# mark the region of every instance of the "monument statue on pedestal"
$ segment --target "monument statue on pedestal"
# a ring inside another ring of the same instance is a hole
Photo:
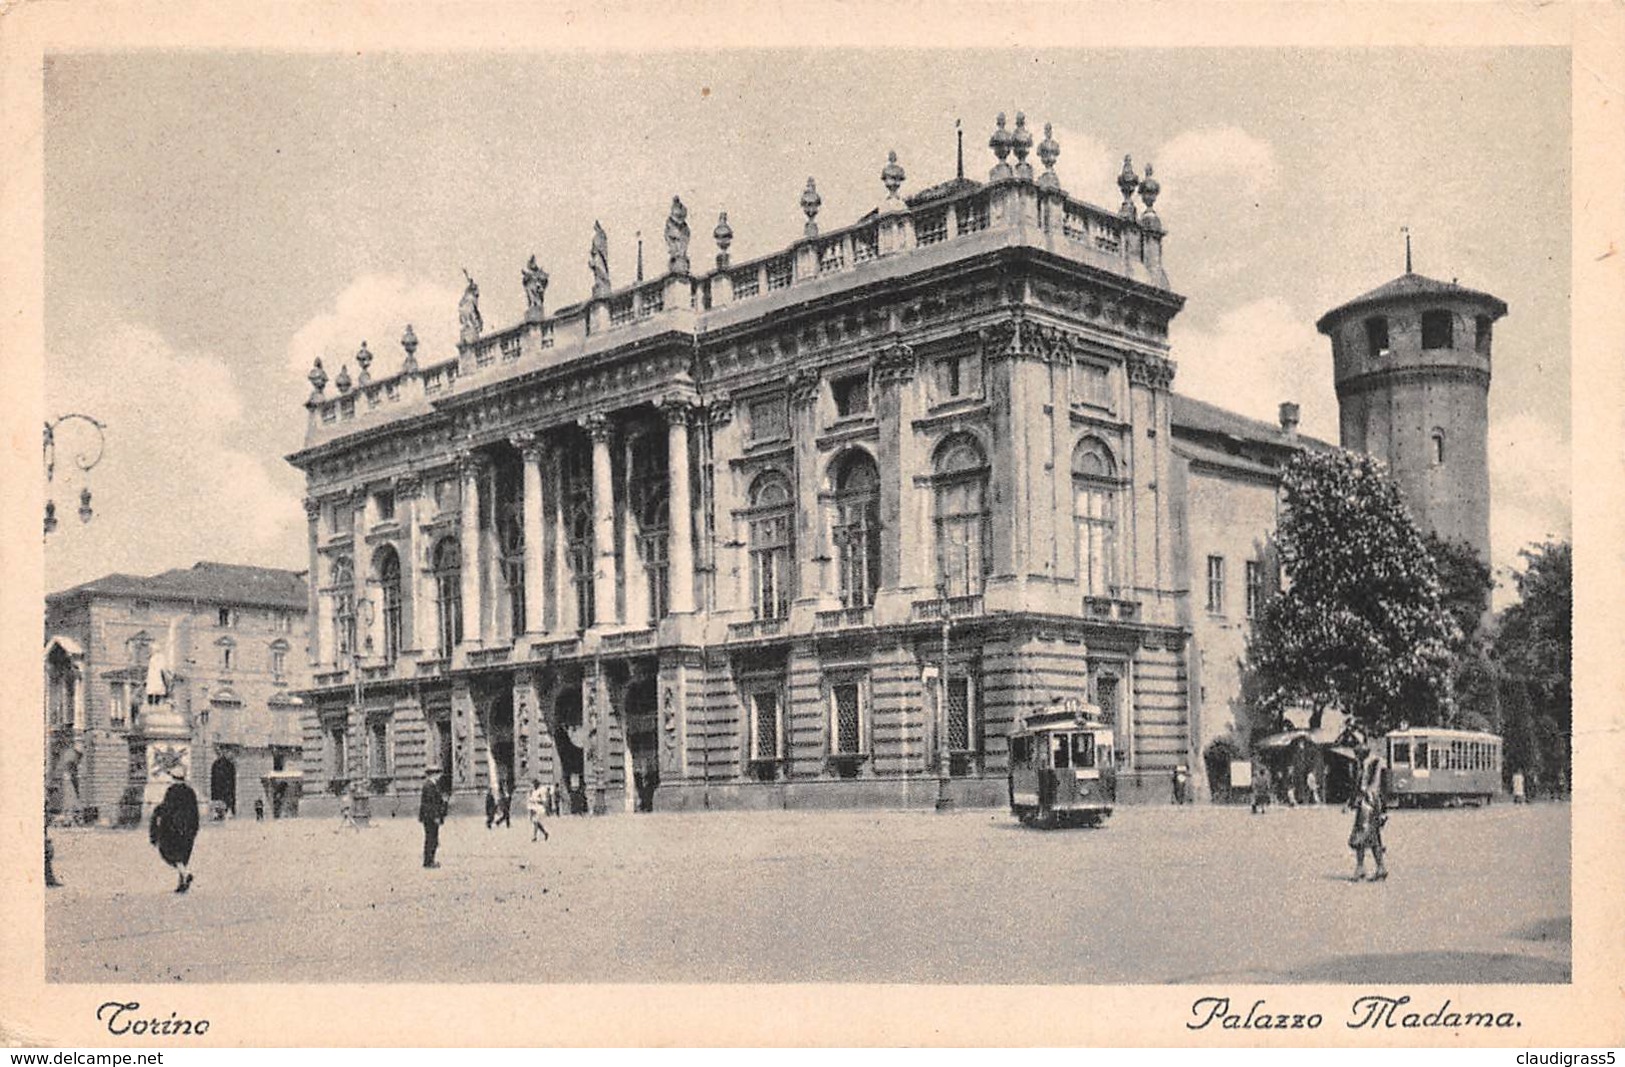
[[[611,287],[609,269],[607,235],[599,222],[595,221],[592,241],[589,256],[589,266],[593,276],[592,289],[592,297],[596,299],[606,297],[611,293]]]
[[[483,320],[478,307],[479,293],[478,286],[465,269],[463,272],[467,281],[467,285],[458,305],[461,334],[461,343],[468,344],[477,341],[483,331]]]
[[[668,218],[665,224],[664,236],[668,247],[668,273],[686,275],[690,268],[688,253],[690,230],[687,220],[687,212],[679,197],[674,196]]]

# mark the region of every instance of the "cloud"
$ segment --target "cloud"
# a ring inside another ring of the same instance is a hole
[[[1280,401],[1295,401],[1301,406],[1301,432],[1335,443],[1338,439],[1338,420],[1329,344],[1315,332],[1309,316],[1297,312],[1279,298],[1270,297],[1254,300],[1223,312],[1210,330],[1190,326],[1184,318],[1175,318],[1170,334],[1172,354],[1179,364],[1174,387],[1182,393],[1270,423],[1277,422]]]
[[[366,274],[358,277],[333,299],[332,307],[317,314],[295,333],[287,349],[287,364],[302,380],[319,356],[331,380],[346,365],[353,379],[359,373],[354,357],[363,340],[375,358],[370,373],[377,379],[397,372],[405,355],[398,341],[409,323],[421,343],[416,355],[420,365],[455,356],[458,326],[457,306],[462,289],[397,275]]]
[[[1256,197],[1274,186],[1280,173],[1280,167],[1271,144],[1236,126],[1204,128],[1182,132],[1163,145],[1152,158],[1159,180],[1196,186],[1205,180],[1237,182],[1249,197]]]
[[[1115,183],[1121,168],[1121,152],[1115,152],[1099,139],[1072,127],[1055,124],[1051,134],[1061,149],[1055,169],[1063,188],[1073,196],[1104,207],[1115,208],[1121,198]],[[1036,151],[1030,159],[1037,173],[1042,173],[1042,164],[1037,160]],[[1043,139],[1043,128],[1041,123],[1034,131],[1035,144]]]
[[[180,351],[151,329],[126,323],[92,328],[85,343],[47,357],[47,399],[51,412],[85,411],[107,425],[103,459],[88,474],[77,469],[75,457],[95,447],[94,433],[77,421],[59,427],[56,477],[49,489],[63,527],[50,541],[47,578],[53,588],[115,571],[149,573],[206,559],[300,568],[304,516],[300,499],[275,455],[260,456],[245,401],[226,363],[213,355]],[[82,527],[76,516],[80,489],[89,487],[93,494],[94,520]]]
[[[1572,497],[1571,492],[1570,445],[1566,432],[1530,414],[1521,413],[1508,418],[1492,418],[1489,433],[1489,459],[1491,490],[1491,554],[1498,584],[1494,602],[1497,609],[1517,599],[1510,573],[1523,567],[1517,552],[1524,547],[1551,539],[1568,540],[1571,536]]]

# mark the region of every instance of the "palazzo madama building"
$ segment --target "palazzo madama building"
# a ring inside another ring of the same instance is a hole
[[[686,207],[672,201],[660,277],[613,285],[602,230],[593,229],[591,299],[555,310],[545,307],[547,276],[533,258],[521,275],[529,309],[521,322],[488,331],[469,278],[455,353],[421,353],[408,325],[401,373],[373,379],[365,345],[334,379],[313,367],[307,440],[289,460],[307,474],[313,671],[304,749],[307,796],[357,785],[406,809],[428,765],[443,767],[459,804],[542,778],[591,810],[841,806],[1005,802],[1006,734],[1027,711],[1058,698],[1086,698],[1116,721],[1122,794],[1165,800],[1172,768],[1184,763],[1201,779],[1203,746],[1232,727],[1245,622],[1276,581],[1268,550],[1281,463],[1300,447],[1293,404],[1274,426],[1176,395],[1168,325],[1184,304],[1164,273],[1158,178],[1125,159],[1115,211],[1069,196],[1053,170],[1059,147],[1017,119],[996,124],[987,181],[957,178],[909,193],[896,154],[879,169],[878,207],[850,224],[826,226],[812,180],[801,196],[805,236],[775,255],[735,263],[726,213],[714,224],[715,265],[691,263]]]

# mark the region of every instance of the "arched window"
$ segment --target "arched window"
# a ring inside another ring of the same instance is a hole
[[[562,504],[567,546],[567,552],[576,602],[576,616],[578,628],[584,630],[595,624],[595,592],[594,588],[595,554],[592,471],[590,449],[579,444],[565,452],[562,464],[563,488]]]
[[[439,542],[433,551],[432,564],[437,598],[438,620],[437,632],[439,653],[442,657],[449,656],[463,637],[460,546],[455,538],[447,537]]]
[[[379,548],[374,558],[374,571],[379,584],[382,609],[383,637],[383,656],[386,663],[392,663],[397,659],[401,645],[402,623],[402,582],[399,556],[393,547],[386,545]]]
[[[838,463],[834,475],[836,514],[833,537],[839,560],[840,593],[843,605],[849,608],[869,606],[880,583],[879,475],[875,462],[865,451],[853,450]]]
[[[939,586],[944,596],[963,596],[981,593],[984,578],[992,571],[991,512],[987,496],[989,473],[986,457],[980,445],[967,434],[950,438],[937,450],[934,466],[934,491],[936,550]]]
[[[1117,585],[1115,571],[1118,482],[1116,463],[1107,445],[1096,438],[1085,438],[1076,446],[1072,463],[1078,582],[1085,596],[1108,597],[1115,595]]]
[[[793,496],[788,481],[775,471],[761,474],[752,485],[749,496],[749,545],[751,565],[752,600],[755,617],[759,619],[774,619],[787,617],[794,586],[793,551]]]
[[[1433,466],[1444,466],[1446,456],[1445,447],[1445,432],[1440,428],[1434,428],[1430,434],[1431,448],[1430,458]]]
[[[334,630],[338,658],[349,657],[356,646],[356,605],[354,589],[354,568],[351,556],[336,556],[331,563],[330,578],[332,593]]]
[[[630,445],[629,503],[637,524],[636,545],[647,576],[650,620],[658,620],[669,612],[669,577],[668,556],[670,520],[666,438],[663,434],[645,433],[634,437]]]

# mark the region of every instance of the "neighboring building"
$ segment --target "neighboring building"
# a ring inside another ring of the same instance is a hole
[[[1280,466],[1304,444],[1290,404],[1275,427],[1173,394],[1167,327],[1184,303],[1164,274],[1157,180],[1124,163],[1116,212],[1081,202],[1060,189],[1047,129],[1035,176],[1024,120],[1008,131],[1000,117],[988,182],[957,178],[905,197],[895,155],[881,173],[885,199],[854,224],[821,231],[814,184],[801,195],[805,238],[771,256],[734,264],[726,214],[716,223],[716,269],[691,270],[686,209],[675,199],[666,227],[667,271],[652,281],[614,287],[601,230],[592,244],[593,297],[548,315],[543,306],[547,276],[533,261],[520,276],[530,307],[522,323],[486,334],[472,279],[463,295],[458,353],[420,364],[409,325],[402,373],[372,379],[367,346],[333,380],[314,366],[305,446],[288,459],[307,474],[313,671],[305,744],[307,781],[409,798],[429,764],[444,767],[457,797],[549,779],[593,809],[931,804],[941,788],[960,803],[1004,803],[1007,731],[1030,709],[1060,697],[1089,699],[1116,722],[1122,796],[1166,800],[1172,769],[1184,763],[1200,782],[1205,748],[1236,730],[1247,621],[1278,585],[1272,539]]]
[[[264,800],[267,816],[296,813],[300,786],[301,707],[294,694],[309,684],[304,575],[267,568],[204,562],[149,577],[114,574],[47,596],[45,618],[47,804],[61,819],[123,825],[139,820],[147,764],[142,719],[149,656],[161,650],[174,673],[174,706],[192,725],[190,777],[202,800],[221,804],[228,813],[252,814],[254,799]]]

